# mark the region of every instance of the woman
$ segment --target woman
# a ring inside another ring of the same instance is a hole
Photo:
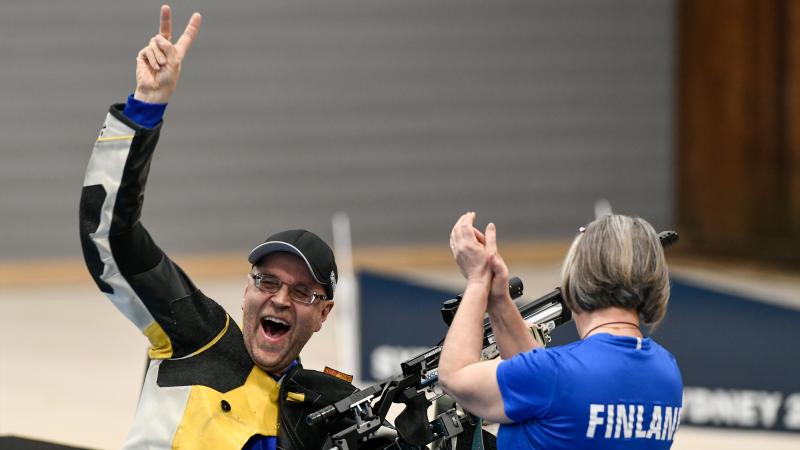
[[[497,251],[495,225],[490,223],[484,233],[474,228],[475,213],[470,212],[462,216],[454,226],[450,241],[452,251],[467,285],[461,304],[447,335],[440,361],[439,376],[443,389],[466,409],[481,417],[501,423],[497,444],[500,449],[537,448],[555,449],[562,448],[670,448],[678,424],[682,402],[682,380],[676,361],[670,353],[642,332],[642,323],[655,327],[665,315],[669,294],[668,272],[662,248],[653,227],[642,219],[618,215],[607,215],[592,222],[574,240],[562,267],[562,295],[571,312],[581,340],[568,345],[546,349],[537,344],[510,297],[508,289],[508,269]],[[480,361],[484,312],[489,314],[500,352],[501,359]]]

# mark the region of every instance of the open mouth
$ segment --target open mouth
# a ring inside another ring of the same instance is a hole
[[[261,319],[261,325],[267,337],[274,338],[278,338],[289,332],[290,326],[287,321],[277,318],[268,316]]]

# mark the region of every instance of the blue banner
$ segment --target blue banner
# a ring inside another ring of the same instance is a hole
[[[455,297],[452,293],[431,288],[400,278],[363,271],[358,274],[361,303],[360,307],[361,363],[360,372],[364,380],[380,381],[400,373],[400,363],[423,352],[437,344],[445,336],[447,328],[441,317],[440,309],[443,301]]]
[[[666,319],[652,334],[653,338],[674,354],[681,368],[685,388],[681,424],[688,425],[800,432],[800,349],[797,344],[800,333],[800,311],[781,307],[699,285],[680,279],[673,279],[671,297]],[[359,276],[361,295],[361,371],[365,379],[381,380],[400,373],[400,363],[439,343],[447,332],[439,311],[443,301],[454,297],[456,293],[426,287],[408,280],[363,271]],[[570,323],[554,330],[552,346],[578,340],[574,325]],[[526,292],[525,298],[533,298],[543,293]]]

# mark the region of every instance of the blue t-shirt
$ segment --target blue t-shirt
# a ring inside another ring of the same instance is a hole
[[[504,404],[505,415],[515,423],[500,426],[497,443],[499,449],[568,449],[597,448],[668,449],[678,425],[682,403],[682,378],[674,356],[650,338],[639,338],[601,333],[568,345],[546,349],[539,349],[517,355],[497,366],[497,379]]]

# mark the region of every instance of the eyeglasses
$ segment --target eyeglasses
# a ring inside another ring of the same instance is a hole
[[[327,300],[326,296],[315,292],[306,286],[286,283],[274,275],[261,273],[250,273],[249,275],[253,280],[255,288],[263,292],[274,294],[278,292],[284,284],[288,287],[289,298],[298,303],[311,305],[317,300]]]

